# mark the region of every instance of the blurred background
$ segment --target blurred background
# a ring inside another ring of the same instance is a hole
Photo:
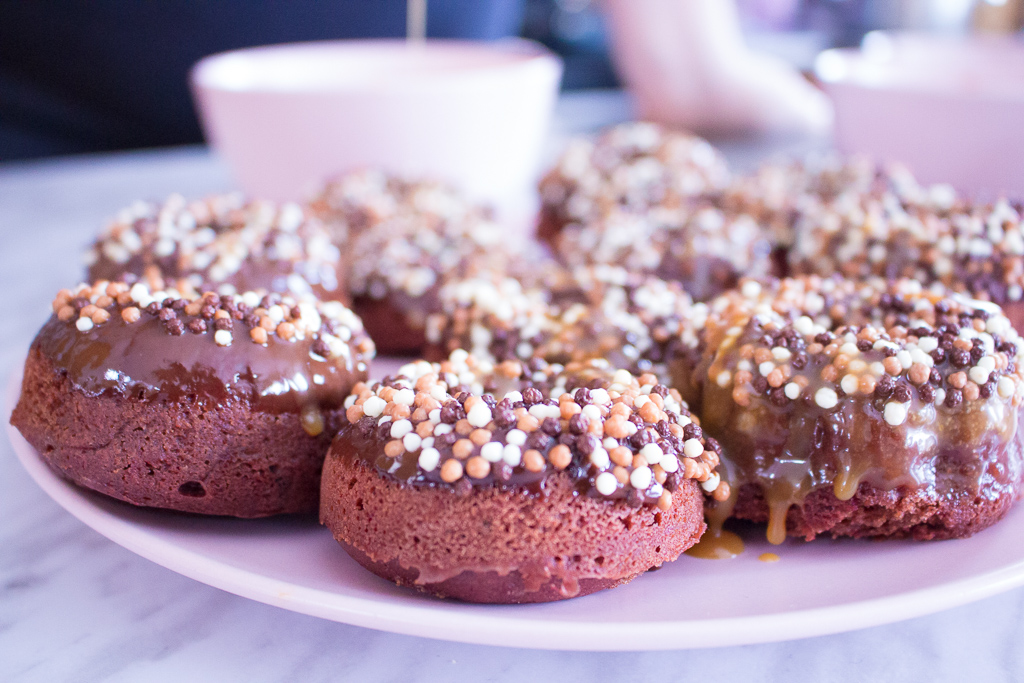
[[[0,0],[0,161],[87,152],[196,143],[203,139],[187,86],[188,68],[204,55],[252,45],[321,39],[404,36],[406,16],[406,0],[271,0],[264,2],[221,0],[216,2],[109,0],[90,2]],[[819,53],[827,48],[858,45],[867,33],[880,29],[952,34],[991,33],[1018,34],[1024,24],[1024,0],[735,0],[745,45],[761,54],[772,54],[808,75]],[[607,9],[597,0],[429,0],[427,37],[491,40],[518,34],[541,42],[564,58],[563,90],[614,88],[621,84],[610,51]]]

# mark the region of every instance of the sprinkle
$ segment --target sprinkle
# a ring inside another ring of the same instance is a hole
[[[982,385],[988,382],[990,371],[980,365],[978,365],[971,368],[968,374],[971,380],[977,384]]]
[[[378,417],[387,406],[386,402],[382,399],[376,396],[370,396],[363,404],[363,410],[366,415],[372,417]]]
[[[410,452],[414,452],[420,449],[422,442],[422,438],[414,432],[406,434],[402,439],[402,442],[406,450]]]
[[[472,407],[468,413],[466,418],[470,425],[481,428],[487,426],[490,422],[492,418],[492,413],[486,404],[481,401]]]
[[[526,433],[518,429],[511,429],[506,436],[506,443],[512,445],[521,446],[525,444],[527,437]]]
[[[227,330],[217,330],[214,335],[214,340],[217,345],[226,347],[231,345],[233,338],[231,331]]]
[[[489,462],[494,463],[500,462],[503,458],[503,445],[497,442],[490,442],[483,445],[480,449],[480,455]]]
[[[415,393],[410,389],[401,389],[392,396],[391,401],[400,405],[412,405],[415,400]]]
[[[683,454],[689,458],[698,458],[704,451],[704,447],[700,440],[693,438],[685,440],[683,447]]]
[[[522,451],[518,445],[508,444],[502,450],[502,460],[510,466],[515,467],[521,463],[522,459]]]
[[[93,320],[88,317],[80,317],[76,322],[76,326],[79,331],[84,332],[90,331],[94,326]]]
[[[653,479],[653,474],[651,469],[646,466],[642,466],[633,470],[630,474],[629,481],[633,488],[643,491],[649,487]]]
[[[440,452],[435,448],[424,448],[420,454],[417,462],[419,467],[425,471],[429,472],[435,470],[440,461]]]
[[[658,464],[662,460],[664,453],[661,447],[657,444],[652,442],[645,445],[640,449],[639,454],[645,458],[650,465]]]
[[[618,482],[613,474],[609,472],[603,472],[595,478],[595,487],[599,493],[605,496],[610,496],[618,489]]]
[[[816,404],[820,407],[827,410],[835,407],[838,402],[838,396],[833,389],[826,387],[822,387],[815,392],[814,399]]]
[[[712,493],[717,489],[721,480],[720,475],[714,471],[708,479],[701,483],[701,487],[705,492]]]
[[[892,426],[898,426],[904,423],[907,416],[908,408],[908,404],[894,402],[890,402],[885,404],[883,416],[886,422]]]

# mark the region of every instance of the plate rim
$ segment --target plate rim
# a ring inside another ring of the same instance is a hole
[[[980,600],[1024,585],[1024,558],[1009,566],[933,586],[888,596],[823,607],[749,616],[650,622],[629,621],[629,637],[608,633],[608,622],[571,621],[541,617],[546,628],[538,630],[532,620],[512,620],[487,612],[496,606],[458,604],[460,610],[447,609],[455,604],[438,600],[419,604],[384,604],[370,598],[340,594],[296,584],[238,567],[153,535],[130,520],[96,505],[89,496],[102,495],[82,490],[52,471],[9,420],[20,391],[22,369],[17,367],[8,379],[3,406],[9,442],[23,468],[44,493],[72,516],[112,542],[145,559],[188,578],[241,597],[310,616],[386,632],[472,644],[574,651],[651,651],[708,648],[771,643],[848,632],[928,615]],[[500,610],[530,608],[526,606],[497,606]],[[553,629],[562,635],[557,640],[549,636]]]

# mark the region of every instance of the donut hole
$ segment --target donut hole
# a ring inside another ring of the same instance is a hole
[[[198,498],[206,496],[206,491],[202,483],[195,481],[188,481],[178,486],[178,493],[184,496]]]

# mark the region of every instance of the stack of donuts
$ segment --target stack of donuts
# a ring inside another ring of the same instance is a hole
[[[538,242],[513,252],[492,214],[445,185],[365,170],[331,180],[306,205],[250,201],[235,195],[134,205],[120,212],[89,247],[87,282],[56,293],[52,316],[32,343],[13,423],[53,469],[76,484],[132,504],[202,514],[248,517],[315,512],[353,560],[385,579],[443,597],[476,602],[518,603],[557,600],[613,587],[676,558],[731,517],[765,524],[769,541],[819,536],[952,538],[970,535],[998,521],[1021,494],[1024,458],[1018,421],[1024,392],[1024,347],[1016,330],[1024,321],[1024,224],[1016,204],[972,204],[945,186],[923,187],[906,170],[830,160],[768,165],[750,175],[733,174],[719,152],[700,138],[641,123],[618,126],[591,140],[575,140],[541,182]],[[376,353],[406,357],[393,374],[373,373]]]

